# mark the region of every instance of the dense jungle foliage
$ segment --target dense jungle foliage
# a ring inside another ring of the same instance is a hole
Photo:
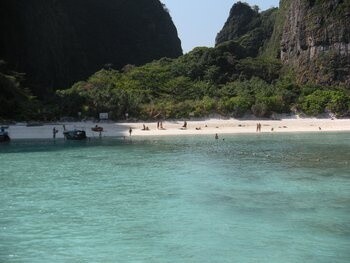
[[[245,56],[245,48],[232,40],[214,48],[199,47],[177,59],[169,59],[165,58],[139,67],[128,65],[121,71],[103,69],[93,75],[87,80],[76,83],[71,89],[56,92],[61,99],[62,112],[72,116],[77,116],[77,112],[81,112],[84,117],[97,117],[99,112],[109,112],[112,119],[123,119],[126,112],[135,119],[174,118],[205,117],[215,113],[225,116],[242,117],[246,114],[253,114],[258,117],[270,117],[274,113],[285,113],[296,112],[314,116],[330,111],[340,117],[349,114],[350,104],[350,92],[344,87],[326,87],[309,84],[305,85],[297,85],[294,81],[293,73],[283,68],[278,60],[259,57],[253,58]]]

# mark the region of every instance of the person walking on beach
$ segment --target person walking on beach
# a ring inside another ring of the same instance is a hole
[[[131,136],[132,132],[132,128],[130,126],[129,131],[129,136]]]

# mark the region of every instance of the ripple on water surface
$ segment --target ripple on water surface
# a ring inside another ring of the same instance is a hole
[[[26,141],[22,140],[14,141],[7,145],[0,145],[0,262],[350,262],[350,256],[350,141],[348,133],[323,133],[319,134],[257,135],[221,135],[225,140],[215,140],[210,136],[198,136],[135,138],[124,140],[113,138],[83,142],[71,142],[43,140]]]

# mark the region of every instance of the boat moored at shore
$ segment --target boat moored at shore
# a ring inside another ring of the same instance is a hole
[[[5,130],[9,127],[5,127],[3,125],[0,129],[0,142],[9,142],[11,140],[7,131]]]
[[[80,130],[74,129],[75,130],[65,131],[64,130],[63,134],[65,138],[65,139],[70,140],[82,140],[87,139],[86,132],[84,130]]]

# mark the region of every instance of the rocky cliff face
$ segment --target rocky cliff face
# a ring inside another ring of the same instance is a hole
[[[257,56],[272,34],[275,22],[275,16],[277,12],[276,7],[260,13],[257,7],[250,7],[247,3],[238,2],[233,5],[230,11],[230,14],[222,30],[217,34],[216,41],[216,46],[228,41],[235,41],[245,48],[249,56],[253,57]]]
[[[257,19],[259,15],[257,11],[252,9],[249,5],[241,2],[238,2],[232,6],[229,16],[224,26],[221,31],[217,34],[216,41],[217,45],[222,43],[226,41],[233,40],[237,39],[256,27],[258,22]]]
[[[236,41],[244,47],[253,52],[248,52],[251,56],[260,55],[281,59],[282,63],[293,68],[300,83],[308,82],[327,85],[341,85],[350,86],[350,0],[281,0],[279,10],[268,10],[260,13],[244,3],[239,2],[233,5],[228,20],[216,39],[217,44],[227,41]]]
[[[76,81],[84,79],[107,64],[111,64],[115,68],[120,68],[127,64],[142,64],[163,57],[176,57],[182,54],[181,44],[175,27],[170,16],[164,9],[159,0],[34,0],[1,0],[0,5],[0,31],[2,35],[0,39],[0,58],[8,62],[14,70],[27,73],[27,78],[37,95],[47,94],[58,88],[66,88]]]
[[[328,85],[341,84],[350,85],[350,1],[346,0],[283,0],[284,4],[288,6],[285,15],[285,20],[282,32],[281,41],[281,51],[280,55],[283,63],[290,65],[295,68],[299,81],[303,83],[308,82],[314,82]]]

